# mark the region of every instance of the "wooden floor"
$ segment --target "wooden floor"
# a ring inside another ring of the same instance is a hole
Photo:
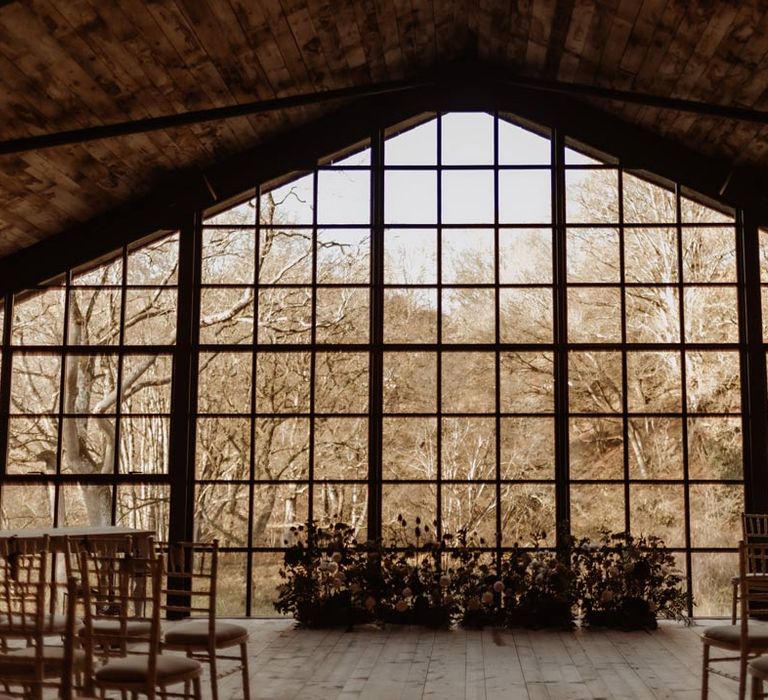
[[[581,630],[571,632],[527,631],[432,631],[416,628],[359,628],[352,632],[297,630],[289,620],[252,620],[245,622],[251,632],[250,655],[251,698],[318,700],[365,698],[396,699],[433,698],[437,699],[532,698],[698,698],[700,693],[701,628],[665,623],[655,633]],[[711,682],[711,698],[736,698],[736,683],[716,677]],[[239,674],[220,680],[221,700],[241,698]],[[204,678],[204,692],[208,694],[208,677]]]

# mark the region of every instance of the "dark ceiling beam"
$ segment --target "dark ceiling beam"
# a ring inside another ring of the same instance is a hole
[[[202,123],[236,118],[341,100],[356,99],[391,93],[400,93],[420,89],[434,81],[404,81],[380,82],[379,83],[276,98],[220,107],[128,121],[0,141],[0,155],[9,155],[104,139],[140,134]]]

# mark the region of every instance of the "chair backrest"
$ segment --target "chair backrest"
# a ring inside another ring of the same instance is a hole
[[[746,627],[748,619],[754,617],[765,618],[768,613],[768,543],[759,542],[755,543],[742,541],[739,545],[739,558],[741,617],[742,631],[746,636]]]
[[[7,637],[24,638],[35,642],[39,639],[42,643],[44,619],[46,611],[46,602],[50,593],[47,568],[49,559],[48,546],[46,541],[38,551],[26,550],[22,547],[17,548],[12,540],[0,546],[0,617],[3,621],[3,635]]]
[[[742,513],[743,540],[746,542],[759,542],[768,543],[768,514],[762,514]]]
[[[59,694],[60,700],[71,700],[75,697],[74,692],[74,669],[75,649],[80,645],[77,633],[77,608],[81,593],[80,581],[74,577],[70,577],[67,582],[66,591],[66,618],[65,631],[63,639],[64,650],[63,657],[63,664]],[[85,692],[92,693],[91,681],[93,677],[93,657],[88,653],[84,659],[81,675]]]
[[[164,608],[172,617],[187,617],[208,618],[211,624],[215,623],[216,603],[216,590],[218,559],[218,539],[211,542],[190,542],[158,543],[155,550],[167,558],[167,574],[163,588],[166,602]]]
[[[160,649],[160,589],[165,560],[161,557],[142,558],[123,553],[103,554],[81,551],[82,594],[84,611],[84,625],[82,635],[86,652],[91,655],[97,646],[104,657],[128,655],[130,647],[142,646],[142,652],[149,655],[149,674],[153,680],[156,676],[155,658]]]

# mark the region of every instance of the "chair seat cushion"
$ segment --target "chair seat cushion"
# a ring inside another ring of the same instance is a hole
[[[35,676],[34,661],[36,651],[34,647],[18,648],[0,656],[0,677],[8,675],[18,677]],[[43,651],[44,665],[43,672],[46,677],[52,677],[59,676],[64,662],[64,648],[60,646],[44,646]],[[85,660],[85,653],[81,650],[74,650],[74,668],[81,668]]]
[[[11,616],[10,622],[6,615],[0,617],[0,635],[18,634],[22,635],[31,633],[35,623],[30,617],[26,617],[26,629],[21,629],[22,620],[21,616],[15,614]],[[66,629],[66,619],[64,615],[53,614],[46,614],[43,619],[44,623],[44,633],[49,634],[54,634],[63,633]]]
[[[111,660],[95,671],[95,681],[103,683],[141,683],[146,681],[148,674],[149,657],[144,655],[135,655]],[[157,655],[157,683],[163,685],[196,677],[201,671],[201,666],[199,662],[185,657],[167,654]]]
[[[164,640],[167,645],[183,647],[207,647],[209,639],[209,625],[208,620],[203,619],[182,622],[168,630],[165,634]],[[248,639],[248,633],[245,627],[235,624],[216,621],[215,626],[215,641],[217,646],[237,643]]]
[[[120,620],[103,619],[93,620],[92,627],[92,633],[95,638],[111,637],[116,637],[120,636]],[[128,636],[149,636],[151,629],[151,622],[144,620],[128,620],[126,623],[125,634]],[[80,635],[85,635],[85,630],[81,628]]]
[[[735,625],[723,625],[706,628],[702,634],[703,638],[710,641],[738,648],[740,646],[741,626],[737,624]],[[748,624],[748,643],[750,648],[764,647],[768,649],[768,624],[750,621]]]
[[[764,679],[768,679],[768,656],[762,656],[749,662],[750,673]]]

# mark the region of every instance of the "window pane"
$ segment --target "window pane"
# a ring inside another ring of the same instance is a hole
[[[693,595],[696,602],[695,612],[698,617],[705,617],[730,616],[732,600],[732,578],[739,569],[738,555],[736,552],[726,553],[692,553],[692,571]]]
[[[62,443],[61,472],[82,474],[105,473],[111,474],[114,470],[115,418],[95,417],[61,418]],[[54,433],[50,452],[42,453],[48,463],[47,470],[53,471],[55,465],[55,454],[56,446]]]
[[[442,290],[442,342],[447,343],[493,343],[495,339],[495,294],[493,289],[464,288]]]
[[[442,172],[442,222],[448,224],[481,224],[494,222],[494,187],[493,170],[451,170]]]
[[[622,176],[623,184],[623,207],[624,221],[634,223],[673,223],[677,220],[676,207],[676,198],[674,192],[643,179],[636,177],[625,171]]]
[[[132,355],[124,357],[122,383],[122,413],[159,413],[170,414],[171,407],[172,359],[169,355]]]
[[[686,352],[687,392],[688,408],[691,413],[716,412],[739,412],[741,397],[739,365],[739,356],[737,352],[714,351]]]
[[[627,343],[675,343],[680,341],[680,322],[678,292],[674,287],[655,287],[639,288],[626,288],[625,292],[626,310],[626,323]]]
[[[124,326],[124,340],[127,345],[170,345],[176,343],[177,291],[173,289],[129,289],[126,293],[126,308]]]
[[[55,472],[57,459],[59,421],[57,417],[42,416],[31,416],[29,417],[10,417],[8,424],[8,439],[9,443],[6,469],[8,474],[38,472]]]
[[[547,413],[554,411],[554,380],[553,357],[551,353],[531,352],[500,353],[501,411],[511,413]]]
[[[452,113],[441,116],[442,164],[460,164],[481,165],[494,164],[494,119],[491,115],[484,113]]]
[[[570,487],[570,501],[571,533],[575,538],[588,537],[598,540],[604,528],[612,532],[621,532],[625,530],[624,490],[623,484],[582,484],[572,483]],[[599,508],[595,508],[595,504],[600,504]]]
[[[250,477],[250,419],[236,418],[198,418],[196,426],[195,478],[200,479],[246,479]],[[257,450],[257,462],[261,454]]]
[[[500,229],[499,234],[499,281],[503,284],[521,284],[552,283],[552,231],[548,227],[539,229]]]
[[[621,292],[620,288],[584,287],[575,288],[571,287],[568,291],[568,337],[570,342],[577,343],[615,343],[621,341]]]
[[[623,420],[613,419],[590,417],[569,419],[569,444],[570,478],[575,479],[623,479],[624,473]]]
[[[115,413],[115,396],[118,359],[117,355],[67,355],[65,361],[64,402],[63,409],[65,413]],[[124,383],[130,378],[127,374]]]
[[[500,339],[502,343],[551,343],[553,339],[553,297],[551,288],[516,288],[511,289],[501,289],[499,293],[500,319]]]
[[[120,526],[152,531],[156,539],[160,541],[168,541],[170,486],[162,484],[132,484],[117,486],[117,507],[115,524]]]
[[[447,480],[455,480],[496,479],[496,431],[494,418],[445,418],[441,421],[442,439],[442,479]]]
[[[684,499],[682,486],[652,485],[631,484],[630,489],[630,504],[631,532],[636,535],[644,534],[657,536],[662,538],[668,547],[684,547]]]
[[[366,480],[368,476],[368,419],[325,418],[315,420],[315,460],[314,479]]]
[[[342,284],[367,283],[370,279],[370,231],[366,229],[331,229],[317,231],[317,278],[319,283],[326,284],[335,283]]]
[[[0,528],[5,529],[40,528],[53,526],[54,487],[41,484],[30,483],[19,485],[3,485],[0,494],[2,508],[0,510]]]
[[[60,288],[51,288],[15,296],[13,310],[12,336],[11,340],[14,345],[56,345],[62,343],[63,337],[65,291]]]
[[[498,173],[499,183],[499,222],[505,224],[545,224],[552,221],[551,187],[551,170],[503,170]]]
[[[470,352],[442,353],[442,410],[449,413],[476,412],[486,413],[495,411],[495,357],[493,353]]]
[[[431,171],[424,172],[418,171],[386,171],[385,176],[385,222],[389,223],[418,224],[434,224],[437,220],[437,177],[435,172]]]
[[[253,553],[251,616],[279,617],[273,606],[276,587],[284,582],[279,575],[279,571],[283,566],[283,554],[279,552],[257,552]],[[226,568],[227,580],[223,594],[221,590],[221,581],[217,590],[218,610],[219,616],[244,614],[245,566],[245,555],[227,553],[227,558],[233,561]],[[222,598],[228,602],[228,606],[223,608]]]
[[[435,229],[387,229],[385,235],[384,280],[386,284],[435,284],[437,280],[437,234]]]
[[[683,280],[688,283],[729,282],[736,283],[736,240],[734,228],[685,228],[682,233],[683,255]]]
[[[384,417],[383,422],[383,444],[382,473],[384,479],[410,479],[433,480],[437,475],[437,459],[436,418],[392,418]]]
[[[253,321],[254,315],[253,290],[249,288],[202,288],[201,292],[200,327],[200,343],[240,344],[253,342]]]
[[[544,479],[554,479],[555,444],[554,431],[554,419],[546,417],[508,417],[500,420],[501,432],[500,440],[501,456],[500,477],[505,480]]]
[[[111,522],[112,486],[106,485],[84,484],[65,484],[60,486],[59,499],[58,527],[89,527],[109,525]]]
[[[742,536],[741,514],[744,509],[744,488],[740,485],[712,484],[696,484],[690,486],[691,532],[691,543],[693,547],[732,547]]]
[[[516,543],[526,546],[532,542],[535,536],[542,546],[554,546],[556,531],[555,516],[555,487],[544,484],[503,484],[501,494],[502,542],[502,546],[512,546]]]
[[[195,490],[195,503],[194,514],[196,535],[202,542],[218,539],[221,547],[246,547],[248,543],[248,521],[250,488],[247,484],[231,483],[221,484],[198,484]]]
[[[435,165],[437,161],[437,119],[431,119],[426,122],[401,132],[396,135],[388,137],[385,143],[385,164],[390,165]]]
[[[688,223],[734,223],[734,217],[730,214],[723,213],[711,207],[706,206],[686,197],[681,197],[681,221]]]
[[[286,183],[263,194],[260,199],[260,224],[265,225],[313,224],[314,196],[313,175],[309,174]]]
[[[98,264],[94,261],[72,271],[72,278],[71,285],[76,286],[84,285],[91,286],[119,285],[122,284],[123,271],[123,260],[120,250],[111,254],[112,258]]]
[[[680,354],[676,352],[629,352],[627,358],[628,411],[634,413],[675,413],[682,411],[681,372],[681,361]]]
[[[705,417],[689,418],[688,428],[689,474],[691,478],[708,479],[743,479],[743,450],[742,427],[740,418]]]
[[[342,344],[347,343],[367,343],[369,334],[369,290],[358,288],[318,288],[316,292],[316,343]]]
[[[256,389],[256,408],[259,413],[309,413],[310,354],[301,352],[279,353],[260,352],[257,356]],[[246,354],[237,358],[233,376],[241,387],[237,402],[238,412],[249,412],[250,355]]]
[[[383,385],[383,410],[388,413],[434,413],[437,409],[437,354],[429,352],[389,352],[384,354]]]
[[[138,247],[129,251],[127,258],[127,285],[172,285],[178,282],[179,236],[177,232]]]
[[[733,343],[738,342],[738,322],[737,291],[735,287],[687,287],[684,292],[685,314],[685,332],[687,342],[693,342]]]
[[[255,226],[256,222],[256,201],[254,197],[250,197],[239,203],[203,220],[203,225],[240,225],[244,226],[248,225]]]
[[[255,234],[253,230],[204,230],[202,234],[202,247],[201,280],[203,284],[252,284],[254,280],[255,256]]]
[[[436,484],[418,484],[396,485],[384,483],[382,487],[382,531],[384,544],[404,545],[414,542],[413,532],[417,516],[421,521],[421,530],[428,526],[431,532],[435,531],[434,522],[437,516],[436,511]],[[397,519],[399,515],[403,517],[405,524]]]
[[[443,532],[455,533],[464,528],[470,533],[476,533],[486,546],[493,547],[496,543],[496,489],[494,484],[481,483],[469,485],[450,484],[441,486],[442,508],[441,517]]]
[[[570,352],[568,364],[569,410],[573,413],[607,413],[620,412],[622,408],[622,377],[621,354],[617,352]]]
[[[206,353],[199,354],[198,412],[203,413],[245,413],[250,411],[252,361],[250,353]]]
[[[384,343],[435,343],[437,339],[437,289],[386,289],[384,293]]]
[[[568,278],[568,282],[606,283],[611,282],[618,283],[620,279],[620,251],[618,230],[612,229],[569,229],[566,240]]]
[[[476,284],[493,283],[495,279],[494,266],[494,232],[489,229],[455,230],[450,229],[442,231],[442,283],[447,284]]]
[[[368,492],[368,483],[346,484],[319,483],[314,485],[313,494],[314,517],[321,526],[327,527],[333,523],[342,522],[352,527],[356,537],[366,540],[367,524]]]
[[[254,495],[252,515],[253,545],[259,547],[283,547],[293,542],[292,528],[306,522],[308,515],[307,484],[256,484],[253,488]]]
[[[278,287],[259,290],[258,311],[259,316],[258,333],[258,342],[266,344],[301,344],[311,342],[312,292],[310,288]]]
[[[582,169],[578,170],[566,170],[565,176],[566,186],[566,218],[569,223],[603,223],[610,224],[618,222],[618,175],[616,169],[598,170]]]
[[[316,412],[335,413],[365,413],[368,409],[368,353],[342,353],[317,353],[316,358],[315,383],[315,408]]]
[[[311,231],[304,229],[292,229],[288,228],[274,229],[270,228],[261,230],[260,236],[258,262],[258,281],[262,284],[310,284],[312,280],[312,236]]]
[[[549,138],[541,136],[507,120],[504,115],[500,115],[498,122],[498,133],[499,147],[498,158],[499,164],[530,165],[549,165],[551,158],[551,144]]]
[[[309,470],[309,420],[304,418],[256,418],[254,422],[254,479],[259,480],[304,480],[308,478]],[[235,478],[249,478],[248,472],[244,470],[244,476]],[[244,449],[246,461],[246,467],[248,454]],[[249,426],[242,426],[247,431]]]
[[[38,355],[26,353],[14,353],[12,360],[12,367],[10,409],[11,413],[53,413],[59,411],[60,374],[61,368],[61,357],[56,355]]]
[[[642,418],[633,418],[628,421],[629,455],[630,479],[683,479],[683,467],[682,419],[676,418],[644,417]],[[689,455],[689,475],[695,478],[690,471],[690,452]]]
[[[120,338],[121,304],[122,294],[119,289],[71,289],[69,298],[70,306],[68,321],[68,333],[67,344],[72,345],[116,345]]]
[[[125,473],[158,474],[168,473],[169,459],[169,444],[170,422],[169,418],[158,416],[148,416],[137,418],[125,418],[121,419],[120,446],[120,472]]]
[[[366,170],[321,170],[318,174],[318,224],[366,224],[370,222],[370,172]]]
[[[677,234],[674,228],[635,229],[627,227],[624,231],[625,269],[625,278],[627,282],[647,283],[662,283],[676,282],[678,278],[678,265]]]

